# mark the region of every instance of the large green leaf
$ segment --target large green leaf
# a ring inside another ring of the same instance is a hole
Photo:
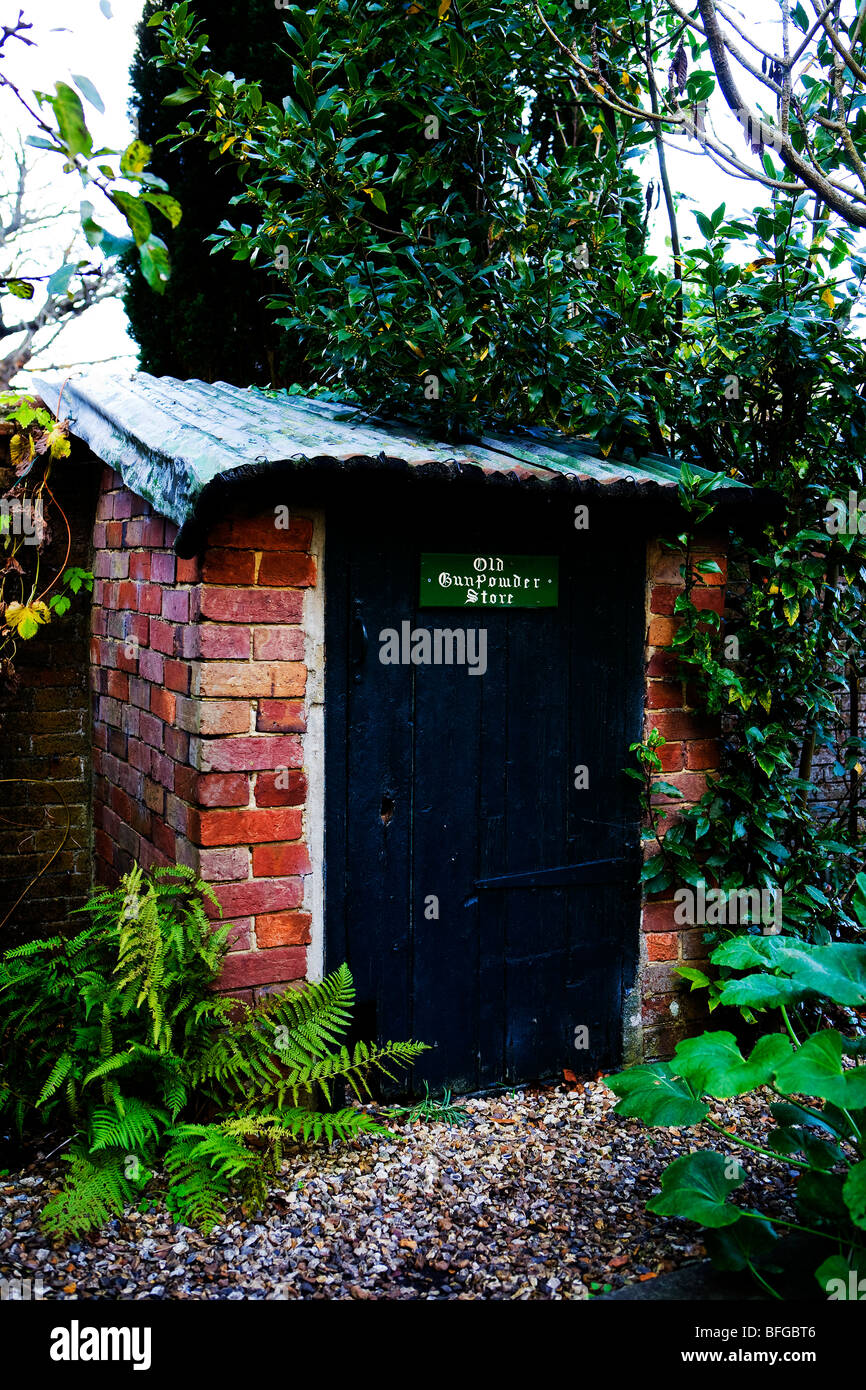
[[[866,1228],[866,1158],[853,1166],[849,1171],[843,1187],[843,1198],[850,1214],[851,1220],[860,1227]]]
[[[71,156],[85,155],[89,157],[93,147],[92,137],[87,126],[81,99],[71,86],[59,81],[56,85],[56,95],[48,98],[54,111],[62,141]]]
[[[170,262],[168,250],[164,242],[154,235],[150,235],[140,249],[140,258],[142,271],[149,285],[158,292],[162,294],[170,277]]]
[[[800,1177],[797,1185],[796,1196],[797,1206],[802,1215],[812,1223],[821,1223],[828,1222],[834,1225],[847,1225],[849,1214],[843,1195],[843,1180],[841,1176],[827,1172],[806,1171]]]
[[[777,1068],[775,1081],[776,1087],[785,1093],[818,1096],[846,1109],[858,1108],[866,1104],[866,1067],[843,1068],[841,1064],[843,1049],[843,1038],[833,1030],[824,1030],[809,1037],[791,1058]]]
[[[124,216],[137,243],[141,247],[146,243],[152,232],[152,224],[149,212],[142,199],[122,190],[117,190],[111,193],[112,200]]]
[[[662,1191],[647,1203],[648,1209],[659,1214],[686,1218],[712,1228],[731,1226],[742,1218],[742,1210],[728,1204],[727,1196],[745,1181],[742,1174],[736,1177],[726,1176],[731,1160],[717,1152],[702,1150],[684,1155],[674,1161],[662,1174]]]
[[[842,942],[835,942],[831,944],[800,951],[791,977],[802,987],[811,990],[841,1005],[857,1007],[866,1003],[866,946]]]
[[[724,982],[719,997],[722,1004],[760,1009],[775,1008],[792,1002],[801,997],[804,991],[792,981],[781,976],[763,974],[752,974],[741,979]]]
[[[748,1061],[743,1058],[734,1036],[728,1032],[716,1032],[685,1040],[677,1046],[672,1070],[690,1082],[695,1092],[723,1099],[748,1092],[769,1083],[776,1069],[791,1053],[791,1043],[780,1034],[771,1034],[759,1039]]]
[[[686,1081],[672,1075],[668,1063],[660,1063],[652,1065],[637,1066],[607,1080],[608,1085],[620,1099],[615,1109],[617,1113],[642,1119],[649,1125],[668,1127],[686,1127],[701,1123],[709,1111],[709,1106],[700,1100]]]
[[[714,1266],[724,1270],[737,1271],[757,1265],[777,1271],[781,1266],[772,1262],[778,1238],[770,1222],[742,1215],[736,1222],[725,1227],[707,1231],[703,1241]]]

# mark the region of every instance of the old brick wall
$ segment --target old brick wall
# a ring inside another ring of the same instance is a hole
[[[682,799],[664,794],[654,800],[667,813],[666,819],[657,823],[661,835],[678,820],[684,807],[698,802],[707,788],[707,774],[720,767],[720,726],[718,718],[704,715],[692,702],[693,693],[677,676],[677,661],[671,643],[680,620],[674,614],[675,597],[684,589],[680,569],[684,556],[654,540],[648,549],[647,618],[647,687],[644,738],[656,728],[666,740],[659,750],[665,780],[679,789]],[[640,982],[643,1055],[648,1059],[670,1056],[679,1039],[699,1030],[705,1004],[702,996],[689,993],[689,983],[674,973],[678,965],[698,965],[707,957],[702,928],[681,927],[674,922],[675,884],[666,891],[643,902],[642,919]],[[702,557],[716,561],[722,573],[705,575],[691,593],[696,608],[723,613],[727,569],[724,542],[708,538],[697,545]],[[646,843],[645,856],[652,858],[659,849],[654,839]]]
[[[15,664],[20,682],[17,688],[0,691],[0,814],[0,920],[5,916],[30,880],[48,865],[12,912],[3,928],[2,943],[4,949],[49,932],[69,921],[71,911],[85,903],[91,887],[91,722],[87,679],[89,622],[89,596],[83,590],[63,617],[50,622],[31,640],[19,642]],[[69,459],[54,465],[49,486],[69,523],[71,542],[67,560],[67,530],[57,506],[47,500],[43,514],[50,536],[39,566],[46,583],[70,564],[89,570],[92,566],[92,528],[101,466],[79,445]],[[4,474],[2,491],[14,480]],[[64,800],[70,816],[67,832]]]
[[[313,691],[307,685],[305,603],[317,584],[311,516],[292,516],[288,529],[279,529],[273,512],[225,521],[212,530],[204,562],[176,559],[172,547],[177,529],[124,487],[118,475],[106,469],[97,514],[92,653],[94,692],[95,847],[98,879],[111,883],[135,861],[147,866],[177,862],[190,865],[215,888],[226,920],[235,924],[222,985],[249,998],[259,988],[306,977],[313,891],[306,819],[305,739]]]

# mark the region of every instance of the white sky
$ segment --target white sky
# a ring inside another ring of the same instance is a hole
[[[6,45],[6,71],[26,90],[47,88],[78,73],[91,78],[107,109],[104,117],[87,104],[87,120],[97,142],[122,149],[133,136],[128,113],[129,90],[128,71],[135,45],[134,30],[142,9],[142,0],[108,0],[113,15],[109,20],[100,9],[100,0],[20,0],[32,25],[37,48],[27,49],[17,43]],[[121,371],[136,364],[136,347],[129,336],[119,298],[95,306],[67,328],[45,353],[34,355],[32,370],[111,359],[102,370]],[[680,231],[684,242],[700,241],[690,207],[710,212],[724,200],[732,214],[768,198],[756,185],[723,174],[705,156],[668,151],[670,177],[675,193],[681,194]],[[49,153],[39,157],[39,170],[49,202],[75,209],[83,195],[96,203],[96,220],[123,234],[126,227],[98,193],[85,193],[75,176],[62,175],[60,161]],[[7,142],[19,130],[30,134],[26,114],[7,93],[0,93],[0,133]],[[55,223],[48,240],[32,246],[31,272],[53,272],[62,261]],[[668,221],[663,202],[651,214],[650,252],[667,261]],[[773,0],[749,0],[748,24],[753,30],[762,17],[779,13]],[[0,0],[0,24],[10,24],[18,17],[19,0]],[[738,153],[749,158],[732,116],[723,131]],[[643,179],[658,176],[655,155],[648,153],[641,172]],[[746,79],[742,88],[752,96],[755,84]],[[71,235],[78,213],[65,224]]]

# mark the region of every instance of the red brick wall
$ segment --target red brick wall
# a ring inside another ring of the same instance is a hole
[[[698,801],[707,789],[707,774],[720,766],[720,719],[703,715],[692,703],[693,692],[677,676],[677,659],[670,645],[680,621],[674,614],[675,597],[684,590],[680,570],[684,557],[654,541],[648,552],[646,713],[644,737],[657,728],[666,741],[659,749],[664,780],[679,788],[683,799],[661,794],[653,800],[667,812],[666,820],[656,820],[661,836],[679,818],[682,808]],[[674,884],[664,893],[644,902],[642,914],[641,967],[641,1016],[644,1056],[649,1059],[670,1056],[679,1039],[695,1031],[705,1009],[705,995],[689,993],[689,983],[674,973],[677,965],[699,965],[706,957],[702,928],[678,927],[674,920]],[[723,542],[708,540],[700,543],[701,558],[716,560],[722,573],[705,575],[691,593],[697,608],[724,612],[726,560]],[[653,857],[659,849],[654,839],[646,842],[645,857]]]
[[[204,562],[177,559],[171,549],[177,529],[124,487],[117,475],[106,469],[97,513],[92,675],[96,701],[94,735],[96,874],[100,881],[112,882],[135,861],[147,866],[177,862],[188,864],[215,887],[226,920],[235,924],[223,979],[224,987],[248,995],[256,988],[305,977],[311,917],[305,909],[304,880],[311,870],[304,828],[307,787],[304,765],[307,681],[302,621],[305,590],[317,583],[316,564],[310,553],[312,521],[294,516],[288,529],[278,529],[273,513],[222,523],[212,531]]]
[[[3,949],[51,932],[70,921],[70,912],[86,903],[91,886],[91,731],[87,677],[89,606],[87,591],[80,592],[65,615],[41,628],[36,638],[19,642],[15,663],[19,684],[0,691],[0,850],[0,919],[8,917],[1,933]],[[77,442],[71,458],[54,465],[50,487],[69,523],[71,542],[67,561],[67,530],[54,502],[46,500],[44,518],[50,534],[39,567],[46,582],[68,564],[89,570],[92,563],[91,539],[100,468]],[[12,485],[15,476],[0,453],[0,493]],[[30,888],[14,907],[29,882]]]

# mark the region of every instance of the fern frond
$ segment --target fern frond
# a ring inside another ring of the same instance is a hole
[[[90,1118],[91,1151],[112,1148],[122,1148],[125,1153],[146,1151],[149,1141],[159,1139],[169,1124],[166,1112],[135,1097],[125,1097],[122,1103],[122,1113],[105,1108],[93,1109]]]
[[[63,1157],[70,1165],[65,1186],[49,1200],[42,1213],[42,1223],[50,1234],[60,1237],[77,1236],[89,1230],[103,1226],[111,1217],[121,1215],[133,1192],[124,1170],[125,1153],[106,1153],[93,1157],[79,1146]]]

